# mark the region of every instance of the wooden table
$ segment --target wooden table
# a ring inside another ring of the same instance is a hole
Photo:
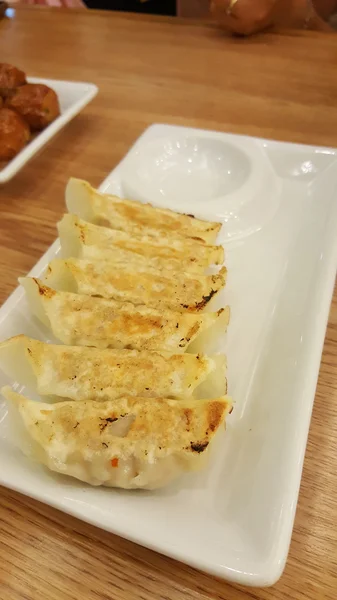
[[[337,145],[337,36],[298,33],[266,35],[250,40],[226,39],[210,25],[155,18],[145,18],[99,13],[22,9],[13,18],[0,23],[0,59],[22,66],[28,73],[43,77],[88,80],[100,85],[100,93],[91,105],[78,117],[10,183],[0,188],[0,301],[4,300],[16,285],[17,276],[29,270],[55,237],[55,223],[64,209],[64,185],[71,175],[88,178],[94,184],[99,184],[144,129],[153,122],[166,122],[316,144]],[[335,294],[328,327],[290,555],[284,576],[272,589],[245,589],[222,582],[85,524],[50,508],[5,489],[0,491],[0,600],[249,600],[334,600],[337,596],[337,503],[337,298]]]

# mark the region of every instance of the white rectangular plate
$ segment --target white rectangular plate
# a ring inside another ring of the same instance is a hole
[[[98,91],[97,86],[93,84],[73,81],[63,81],[34,78],[26,78],[29,83],[45,84],[51,88],[57,93],[60,104],[60,116],[45,129],[36,135],[32,141],[13,159],[0,170],[0,184],[9,181],[44,145],[94,98]]]
[[[336,151],[154,124],[146,131],[122,162],[103,183],[101,190],[123,195],[131,193],[134,197],[205,217],[221,218],[224,223],[221,239],[225,246],[228,271],[228,285],[216,305],[231,304],[232,318],[228,334],[216,348],[228,352],[230,393],[237,402],[225,433],[219,434],[208,470],[183,478],[170,487],[156,492],[132,492],[91,487],[52,473],[25,458],[16,447],[15,434],[10,430],[5,402],[0,403],[0,483],[53,506],[86,521],[220,577],[248,585],[272,585],[282,573],[289,547],[314,396],[337,262]],[[46,340],[52,338],[30,315],[22,289],[17,289],[0,310],[0,339],[22,332]],[[38,277],[60,248],[57,240],[32,271]],[[0,385],[9,382],[0,374]]]

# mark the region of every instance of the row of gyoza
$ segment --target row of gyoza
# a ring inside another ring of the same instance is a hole
[[[47,401],[42,404],[27,399],[7,388],[2,392],[19,410],[34,449],[33,457],[53,470],[71,475],[94,485],[153,488],[166,484],[181,472],[199,466],[211,440],[231,408],[231,400],[226,395],[226,358],[222,355],[206,355],[202,353],[210,339],[225,332],[229,317],[228,306],[213,312],[203,312],[209,301],[225,286],[226,268],[206,276],[205,269],[224,262],[224,249],[214,244],[222,225],[173,212],[99,193],[86,182],[73,179],[67,185],[66,200],[68,211],[58,225],[62,257],[51,261],[43,279],[21,278],[32,313],[65,345],[49,344],[20,335],[0,344],[0,366],[9,377],[44,396]]]

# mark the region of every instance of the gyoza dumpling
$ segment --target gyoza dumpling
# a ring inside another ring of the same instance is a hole
[[[105,402],[62,402],[54,404],[47,404],[31,401],[7,388],[1,390],[5,398],[16,406],[23,421],[26,436],[20,434],[19,443],[24,452],[50,469],[64,475],[69,475],[95,486],[102,485],[112,487],[153,489],[167,484],[185,471],[198,469],[203,463],[203,458],[208,452],[210,442],[232,407],[230,398],[222,398],[215,400],[181,401],[162,399],[126,398]]]
[[[161,311],[143,306],[135,306],[130,303],[124,303],[78,294],[56,291],[43,284],[41,280],[27,277],[18,279],[25,289],[31,311],[43,323],[52,330],[55,337],[66,344],[120,349],[124,348],[154,350],[159,350],[177,353],[192,349],[195,353],[207,351],[211,341],[215,341],[225,333],[229,322],[229,307],[213,313],[180,313],[167,310]]]
[[[151,235],[158,235],[158,230],[177,233],[187,237],[198,237],[209,243],[214,242],[221,228],[222,223],[204,221],[196,218],[192,215],[187,215],[175,212],[171,210],[156,208],[148,204],[122,199],[115,196],[101,193],[94,189],[86,181],[70,178],[66,190],[66,202],[69,212],[76,214],[90,222],[107,225],[113,228],[135,233],[145,227]]]
[[[165,353],[131,350],[104,350],[93,348],[47,344],[20,334],[0,344],[0,369],[8,376],[42,395],[60,399],[105,401],[125,396],[159,397],[174,398],[205,397],[212,398],[226,393],[226,361],[224,356],[219,354],[209,357],[203,355],[183,354],[173,355]]]
[[[123,302],[131,302],[136,305],[144,305],[155,308],[180,311],[197,312],[204,309],[213,297],[225,286],[227,272],[225,266],[215,275],[199,275],[195,277],[173,273],[170,278],[163,276],[160,272],[156,273],[138,268],[136,270],[129,266],[127,271],[119,265],[105,261],[97,262],[73,258],[65,260],[55,259],[50,262],[45,277],[45,283],[57,290],[110,298]]]
[[[64,215],[58,226],[62,241],[63,251],[69,255],[77,255],[81,246],[101,246],[108,249],[115,249],[126,250],[147,258],[168,259],[175,259],[181,261],[184,266],[196,263],[203,268],[213,264],[219,265],[224,263],[224,250],[222,246],[207,245],[201,240],[180,237],[163,233],[158,237],[149,236],[143,233],[138,235],[88,223],[73,215]]]
[[[105,229],[94,225],[86,224],[78,219],[73,215],[66,214],[57,225],[61,244],[61,253],[63,258],[75,257],[82,258],[94,261],[107,260],[125,266],[132,265],[133,268],[149,268],[159,270],[177,271],[202,274],[205,270],[205,261],[197,262],[195,258],[185,259],[185,257],[177,258],[173,258],[153,256],[146,256],[133,251],[121,248],[108,240],[94,244],[90,243],[91,237],[90,232],[100,231]]]

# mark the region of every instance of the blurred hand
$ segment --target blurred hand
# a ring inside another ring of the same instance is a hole
[[[237,0],[235,3],[230,0],[212,0],[211,5],[211,11],[222,27],[231,32],[246,35],[250,35],[258,31],[265,29],[273,23],[273,16],[276,0]]]
[[[245,35],[251,35],[274,25],[278,26],[302,28],[306,26],[316,29],[330,29],[328,25],[320,18],[307,0],[238,0],[234,1],[228,0],[211,0],[211,11],[219,23],[222,28],[230,32]]]

